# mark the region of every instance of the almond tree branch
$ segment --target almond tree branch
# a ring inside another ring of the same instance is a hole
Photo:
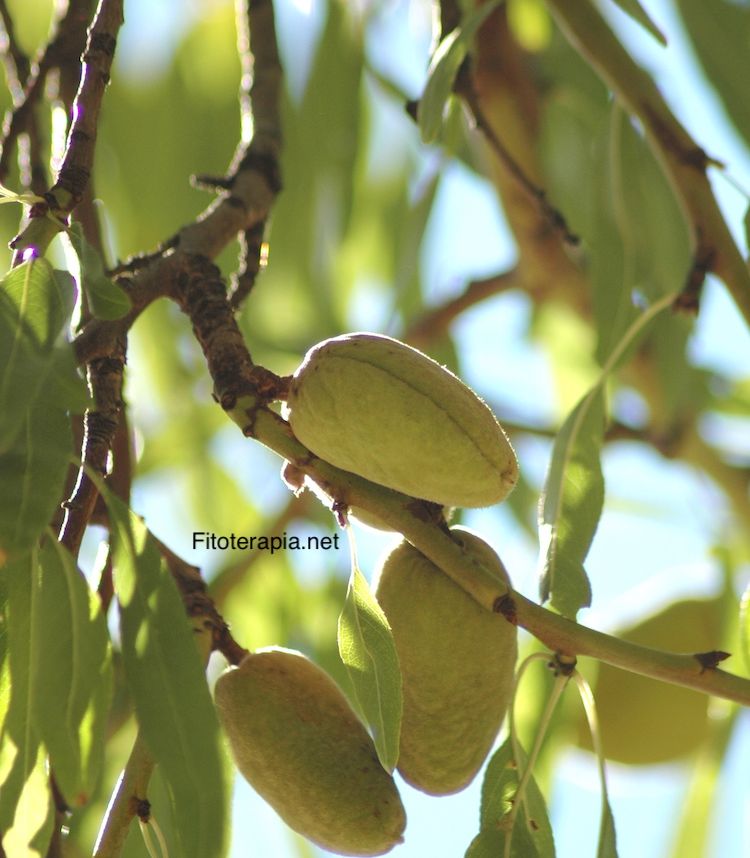
[[[81,199],[87,186],[93,163],[99,114],[115,51],[117,35],[123,22],[123,0],[100,0],[89,34],[83,57],[83,69],[78,92],[73,105],[73,121],[69,132],[66,151],[55,183],[45,196],[45,202],[37,204],[30,209],[28,224],[10,244],[14,252],[13,264],[17,265],[29,251],[36,255],[43,254],[55,235],[67,226],[67,218]]]
[[[14,145],[19,135],[26,131],[33,134],[33,112],[36,104],[42,96],[47,75],[72,55],[78,60],[82,43],[82,34],[91,18],[92,0],[69,0],[64,14],[57,25],[55,34],[46,47],[41,57],[34,64],[33,68],[27,65],[27,73],[22,76],[19,69],[19,83],[22,88],[22,92],[14,92],[14,108],[6,117],[3,128],[2,141],[0,156],[0,182],[4,181],[8,174]],[[10,19],[3,15],[9,37],[11,33],[7,26]],[[36,178],[32,183],[33,188],[36,184]]]
[[[241,144],[231,166],[226,189],[194,222],[183,227],[154,254],[119,267],[119,271],[129,274],[125,282],[134,309],[122,319],[114,321],[90,320],[73,343],[80,363],[108,354],[119,337],[128,330],[140,313],[155,299],[179,294],[181,281],[190,274],[192,256],[199,255],[213,260],[239,233],[257,228],[264,223],[280,189],[279,155],[281,147],[281,123],[278,98],[282,72],[277,49],[272,0],[245,0],[237,8],[250,19],[251,49],[253,56],[253,81],[249,94],[253,116],[252,137],[247,145]]]
[[[695,309],[697,302],[696,281],[702,282],[702,275],[710,270],[723,280],[745,320],[750,326],[750,271],[727,226],[714,196],[705,171],[713,162],[705,152],[692,138],[672,113],[652,79],[630,56],[591,0],[548,0],[548,4],[565,35],[596,70],[629,111],[641,121],[650,144],[673,188],[682,208],[691,233],[695,274],[686,286],[685,306]]]
[[[429,515],[424,502],[372,483],[354,474],[341,470],[318,458],[296,440],[287,422],[267,407],[268,395],[284,395],[260,387],[250,390],[246,384],[247,367],[253,366],[250,356],[241,340],[234,340],[231,347],[232,359],[239,368],[235,379],[230,377],[224,360],[227,354],[223,336],[205,334],[228,328],[232,315],[226,298],[223,312],[217,307],[221,303],[219,271],[209,263],[196,260],[194,277],[181,294],[181,306],[190,317],[204,352],[214,383],[215,397],[247,437],[253,437],[277,453],[319,485],[328,496],[334,499],[334,509],[339,510],[354,506],[366,509],[394,528],[485,608],[525,628],[550,648],[564,656],[589,655],[624,669],[726,698],[750,706],[750,680],[721,671],[715,666],[727,654],[677,655],[636,646],[566,619],[532,602],[499,582],[493,574],[465,552],[452,538],[447,527],[438,523]],[[203,297],[207,287],[213,294],[208,304]],[[273,376],[260,368],[255,368],[255,373]],[[206,279],[201,290],[198,282],[202,276]]]

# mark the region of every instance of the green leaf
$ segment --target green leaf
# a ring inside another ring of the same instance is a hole
[[[696,54],[708,78],[731,120],[746,142],[750,144],[750,107],[748,103],[745,83],[747,50],[750,37],[750,9],[746,3],[733,2],[729,0],[712,0],[711,4],[700,0],[679,0],[678,6],[684,24]]]
[[[674,303],[677,293],[670,293],[656,300],[634,320],[610,353],[599,377],[591,389],[578,403],[557,434],[539,505],[538,524],[540,544],[540,593],[543,601],[550,598],[553,606],[565,616],[574,618],[579,608],[590,604],[591,592],[583,564],[598,524],[603,504],[604,486],[600,458],[604,430],[605,408],[604,385],[609,377],[633,351],[638,341],[657,316]]]
[[[604,495],[604,484],[600,459],[604,426],[604,390],[598,385],[581,400],[568,417],[556,437],[551,459],[540,502],[538,527],[541,549],[541,569],[540,596],[543,601],[550,599],[554,607],[564,615],[573,619],[579,609],[590,604],[591,590],[583,565],[601,514]]]
[[[711,732],[690,768],[690,784],[682,802],[681,817],[675,831],[673,844],[668,854],[672,858],[701,858],[710,853],[712,834],[721,801],[720,779],[727,749],[734,732],[741,724],[740,712],[735,711],[733,715],[716,719],[713,723]]]
[[[178,854],[191,858],[212,858],[224,855],[226,843],[223,820],[227,810],[227,788],[222,771],[218,724],[194,636],[174,581],[162,562],[156,543],[140,518],[110,493],[104,493],[110,516],[114,564],[114,582],[120,615],[123,660],[140,728],[157,763],[161,766],[171,794],[180,840]]]
[[[353,685],[355,706],[371,730],[380,761],[390,773],[397,764],[402,711],[401,675],[398,658],[390,627],[382,610],[371,592],[367,581],[354,563],[344,606],[338,622],[338,643],[340,656],[347,668]]]
[[[444,109],[453,89],[455,77],[471,46],[475,35],[482,23],[502,0],[491,0],[464,17],[461,25],[449,33],[440,43],[433,54],[428,72],[428,80],[418,106],[418,120],[422,141],[428,144],[436,141],[442,126]]]
[[[745,667],[746,671],[750,670],[750,582],[748,582],[741,601],[740,617],[739,622],[739,639],[741,651],[744,659]]]
[[[81,410],[87,403],[83,381],[78,376],[71,346],[64,341],[63,334],[70,317],[74,287],[72,278],[62,272],[54,272],[46,259],[34,259],[15,268],[0,281],[0,453],[8,448],[21,427],[27,412],[38,399],[45,398],[47,403],[71,410]]]
[[[25,779],[12,816],[2,830],[2,846],[6,855],[16,858],[44,858],[47,854],[53,831],[55,820],[55,811],[49,785],[49,774],[43,749],[40,745],[36,751],[32,766]]]
[[[667,39],[661,31],[656,25],[638,0],[613,0],[614,3],[626,14],[638,23],[658,41],[662,46],[667,47]]]
[[[73,440],[69,418],[59,408],[47,408],[43,402],[38,402],[33,409],[27,412],[10,447],[0,454],[0,467],[3,477],[0,495],[0,557],[23,553],[33,546],[59,506],[64,486],[67,469],[73,450]]]
[[[602,798],[602,818],[601,818],[599,839],[597,849],[597,858],[617,858],[616,838],[614,818],[612,812],[607,793],[604,792]]]
[[[485,830],[478,833],[469,846],[465,854],[465,858],[498,858],[505,855],[506,837],[505,832],[494,830]],[[536,858],[536,854],[531,850],[525,858]]]
[[[111,669],[108,632],[97,598],[91,591],[69,552],[57,542],[51,542],[38,553],[39,569],[35,576],[36,608],[33,615],[32,632],[35,638],[31,693],[34,725],[48,750],[56,781],[69,805],[74,807],[86,804],[94,788],[101,768],[104,742],[104,718],[108,709]]]
[[[483,782],[480,815],[480,832],[469,847],[465,858],[499,858],[507,847],[506,840],[510,833],[507,829],[511,810],[520,783],[510,738],[494,753],[487,766]],[[526,786],[524,797],[513,827],[510,854],[513,858],[554,858],[555,851],[553,834],[544,799],[533,777]],[[520,749],[520,763],[523,767],[527,763],[525,753]]]
[[[7,563],[0,572],[7,597],[8,656],[1,667],[0,692],[9,701],[0,736],[0,829],[3,847],[9,856],[44,856],[51,836],[54,816],[46,767],[46,755],[32,723],[31,669],[38,659],[36,643],[31,633],[35,604],[32,582],[36,563],[36,557],[29,556],[20,560]]]
[[[89,309],[96,318],[107,320],[119,319],[128,313],[132,307],[128,294],[118,285],[106,276],[103,261],[97,251],[85,238],[81,224],[75,221],[68,231],[68,236],[79,261],[82,286],[87,299]]]

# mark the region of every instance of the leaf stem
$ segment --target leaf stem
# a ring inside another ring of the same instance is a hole
[[[508,834],[505,843],[504,858],[511,858],[511,850],[513,839],[513,830],[519,810],[523,803],[526,790],[529,783],[546,733],[556,706],[569,680],[569,675],[559,674],[556,679],[546,703],[539,725],[532,749],[527,759],[526,769],[521,770],[522,762],[520,754],[517,754],[517,741],[513,739],[513,748],[516,767],[520,777],[518,787],[514,796],[511,810],[507,820]]]

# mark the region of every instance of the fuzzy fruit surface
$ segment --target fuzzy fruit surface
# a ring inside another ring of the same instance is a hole
[[[503,430],[487,405],[456,376],[421,352],[389,337],[366,333],[354,333],[323,341],[310,350],[293,377],[285,413],[297,438],[319,458],[378,484],[446,506],[483,507],[502,501],[514,486],[518,476],[516,456]]]
[[[398,769],[406,781],[429,794],[444,795],[460,791],[475,777],[492,746],[501,725],[511,697],[517,650],[517,629],[502,616],[487,611],[415,548],[404,541],[385,559],[376,586],[376,596],[391,626],[401,666],[403,685],[403,711]],[[450,532],[466,551],[507,583],[509,578],[494,550],[478,536],[463,528],[453,527]]]
[[[225,672],[216,683],[215,698],[218,714],[229,740],[235,764],[254,789],[269,803],[291,828],[324,848],[345,855],[367,856],[384,854],[401,841],[407,819],[393,779],[381,766],[372,740],[334,681],[321,669],[300,653],[278,647],[249,654],[238,667]]]
[[[696,751],[707,738],[710,728],[708,695],[686,688],[639,675],[602,663],[593,686],[600,725],[603,751],[608,759],[632,765],[656,764],[676,759]],[[722,603],[720,599],[677,601],[638,624],[621,632],[617,635],[629,642],[674,652],[700,653],[716,649],[721,645]],[[588,728],[582,718],[579,727],[579,745],[591,749],[591,742]]]

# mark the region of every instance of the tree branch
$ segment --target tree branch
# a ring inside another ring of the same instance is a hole
[[[549,0],[549,5],[565,35],[597,71],[630,112],[641,121],[650,144],[673,188],[682,208],[691,233],[695,275],[688,280],[687,289],[695,294],[695,280],[700,272],[712,271],[723,280],[745,320],[750,326],[750,271],[733,239],[719,208],[706,175],[706,168],[713,162],[674,116],[651,78],[629,55],[594,4],[588,0]],[[695,296],[688,295],[689,307],[695,304]]]
[[[83,68],[78,92],[73,105],[73,120],[69,133],[65,155],[54,185],[45,196],[45,202],[34,205],[29,214],[29,223],[10,244],[14,252],[13,265],[18,264],[29,250],[36,255],[43,254],[51,241],[67,224],[67,218],[81,199],[86,189],[93,164],[99,114],[115,51],[117,35],[123,22],[123,0],[100,0],[83,55]]]
[[[393,527],[485,608],[525,628],[555,651],[566,656],[589,655],[619,667],[664,681],[687,686],[750,706],[750,680],[726,673],[690,655],[682,656],[640,647],[572,622],[534,603],[502,584],[492,573],[471,557],[453,540],[447,527],[439,525],[426,512],[423,502],[370,482],[354,474],[341,470],[318,458],[297,441],[287,423],[277,414],[267,408],[263,396],[258,390],[237,397],[236,392],[244,388],[245,367],[253,364],[245,348],[243,359],[239,360],[243,346],[239,341],[233,344],[241,378],[233,380],[224,375],[213,375],[215,396],[246,436],[255,438],[287,460],[318,484],[333,501],[333,508],[362,507]],[[201,300],[202,292],[196,280],[183,294],[181,304],[198,332],[205,326],[200,317],[206,305]],[[199,337],[209,368],[222,366],[220,337]],[[212,329],[219,289],[213,287],[214,300],[210,306],[208,327]],[[219,278],[218,271],[205,264],[200,270],[213,283]],[[232,316],[227,302],[225,315]]]
[[[116,858],[120,855],[129,831],[130,824],[137,814],[137,799],[145,799],[147,795],[148,785],[155,766],[154,760],[139,731],[136,737],[130,756],[120,777],[104,818],[93,852],[93,858]]]
[[[22,76],[19,69],[19,83],[22,88],[20,92],[14,87],[14,108],[6,117],[3,128],[2,149],[0,153],[0,182],[4,181],[9,171],[13,147],[19,135],[26,131],[33,135],[34,131],[33,111],[36,103],[43,94],[44,86],[48,73],[73,55],[77,63],[81,52],[82,36],[91,16],[92,0],[69,0],[65,13],[58,23],[55,34],[48,44],[39,60]],[[11,38],[12,30],[8,29],[10,18],[3,15],[6,31]],[[18,56],[15,62],[18,68]]]

